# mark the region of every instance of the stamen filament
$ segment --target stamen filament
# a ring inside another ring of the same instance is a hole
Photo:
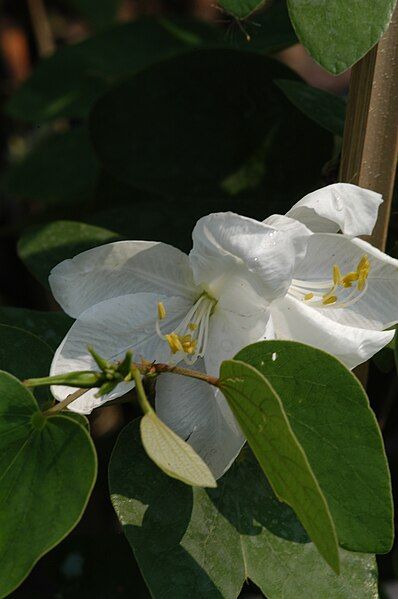
[[[367,287],[367,281],[371,266],[368,256],[364,254],[358,262],[356,270],[343,275],[338,265],[333,265],[332,269],[331,280],[318,280],[308,281],[293,279],[289,293],[298,299],[308,302],[313,307],[322,307],[333,306],[333,308],[341,308],[350,306],[361,298],[366,291]],[[338,296],[345,291],[343,290],[352,288],[346,297]]]

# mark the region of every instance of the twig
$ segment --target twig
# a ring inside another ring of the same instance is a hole
[[[44,0],[27,0],[28,8],[38,50],[39,56],[44,57],[48,56],[54,53],[56,46],[54,38],[44,4]]]

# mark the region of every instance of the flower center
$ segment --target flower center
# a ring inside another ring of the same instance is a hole
[[[191,365],[195,363],[198,358],[204,355],[207,345],[209,326],[209,320],[217,301],[206,293],[203,293],[192,307],[178,326],[172,331],[166,334],[162,333],[160,323],[166,316],[166,311],[163,303],[158,302],[158,317],[156,325],[156,329],[158,336],[167,342],[173,355],[179,353],[186,363]]]
[[[305,281],[297,279],[293,279],[289,293],[298,299],[306,302],[310,305],[316,307],[325,307],[332,306],[335,308],[345,308],[355,303],[363,296],[367,289],[367,281],[371,266],[367,255],[364,255],[359,261],[355,270],[344,275],[343,276],[338,265],[333,265],[331,279],[318,281]]]

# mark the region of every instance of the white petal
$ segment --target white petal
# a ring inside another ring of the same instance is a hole
[[[231,273],[246,279],[265,299],[270,300],[284,295],[289,285],[296,258],[297,248],[294,243],[305,242],[306,237],[296,231],[279,231],[258,221],[228,212],[212,214],[199,220],[193,232],[193,248],[190,253],[189,258],[196,283],[205,285],[209,292],[217,297],[225,281]]]
[[[97,247],[79,254],[72,259],[66,260],[57,265],[51,272],[49,282],[55,298],[66,313],[77,318],[84,310],[103,300],[127,294],[149,292],[191,298],[199,294],[194,284],[187,255],[172,246],[163,243],[142,241],[121,241]]]
[[[318,310],[341,324],[362,328],[382,330],[398,323],[398,261],[378,250],[365,241],[358,239],[351,239],[339,234],[315,234],[309,239],[307,253],[304,259],[298,266],[294,274],[295,279],[310,280],[319,279],[330,280],[333,264],[337,264],[344,275],[355,269],[362,256],[367,255],[370,262],[370,271],[367,282],[367,290],[357,302],[345,308],[335,308],[331,305]]]
[[[163,421],[182,438],[188,442],[206,463],[216,478],[220,478],[231,465],[241,450],[245,440],[221,392],[212,388],[207,383],[173,374],[163,374],[158,379],[156,389],[156,412]],[[197,364],[198,369],[203,370],[203,365]]]
[[[277,339],[282,339],[298,341],[325,351],[337,357],[350,369],[367,360],[390,342],[394,335],[395,331],[377,331],[345,326],[331,320],[325,315],[294,298],[287,296],[272,305],[271,311]]]
[[[305,256],[307,246],[306,239],[312,232],[304,224],[293,218],[290,218],[284,215],[274,214],[263,221],[263,223],[272,227],[277,230],[286,232],[290,236],[295,249],[296,257],[296,262]]]
[[[305,196],[288,211],[286,215],[303,223],[314,232],[336,232],[340,230],[345,234],[352,236],[371,234],[377,219],[378,209],[383,200],[380,194],[351,184],[337,183],[320,189]]]
[[[261,340],[274,338],[274,334],[272,322],[270,315],[269,309],[250,314],[238,314],[239,304],[235,306],[235,311],[224,309],[218,304],[210,320],[210,328],[207,349],[204,357],[206,368],[206,372],[214,376],[219,376],[219,371],[222,361],[233,358],[235,354],[244,347],[250,344]]]
[[[163,321],[166,330],[172,330],[180,321],[191,306],[190,302],[182,298],[169,298],[147,293],[141,293],[112,298],[96,304],[82,313],[73,325],[55,354],[51,368],[51,375],[80,370],[99,370],[86,348],[90,345],[104,358],[115,361],[123,358],[127,350],[134,350],[133,359],[139,361],[142,357],[148,360],[166,361],[171,357],[168,344],[157,335],[155,327],[157,315],[157,301],[163,301],[167,311],[167,316]],[[127,392],[133,385],[121,384],[110,394],[100,398],[95,397],[97,390],[90,390],[70,405],[70,410],[88,414],[96,407]],[[57,400],[62,400],[74,391],[70,387],[52,386],[52,393]]]

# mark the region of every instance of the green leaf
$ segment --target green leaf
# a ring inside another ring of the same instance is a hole
[[[294,27],[301,42],[315,60],[331,73],[338,74],[348,69],[367,53],[378,41],[389,25],[394,8],[396,4],[396,0],[335,0],[287,0],[290,16]]]
[[[65,259],[72,258],[79,253],[97,246],[120,240],[120,236],[111,231],[83,223],[68,221],[57,221],[29,230],[23,235],[18,244],[18,252],[20,257],[32,273],[42,284],[48,287],[48,277],[52,268]]]
[[[275,1],[267,9],[256,14],[253,20],[249,19],[235,26],[235,30],[233,33],[234,26],[232,22],[228,30],[222,42],[229,45],[233,48],[239,47],[246,50],[258,52],[264,54],[271,54],[298,42],[297,37],[291,24],[286,4],[285,2]]]
[[[84,126],[62,133],[55,133],[43,140],[29,152],[23,159],[12,166],[6,173],[3,184],[7,192],[25,200],[35,200],[42,205],[77,204],[81,205],[93,198],[99,181],[100,167],[91,146],[87,130]]]
[[[216,482],[208,467],[192,448],[160,420],[152,410],[143,416],[140,424],[141,436],[143,445],[148,455],[157,465],[161,469],[170,476],[190,485],[201,487],[217,487]]]
[[[47,344],[54,350],[58,347],[74,321],[68,316],[62,312],[46,312],[22,308],[0,306],[0,323],[6,325],[17,327],[33,334],[38,337]]]
[[[235,189],[226,189],[224,181],[235,177],[239,179],[238,191],[245,214],[263,216],[272,210],[281,213],[319,180],[324,162],[330,158],[333,137],[299,113],[273,84],[274,79],[296,78],[292,71],[275,60],[249,52],[221,49],[193,51],[152,66],[117,86],[99,100],[91,113],[90,131],[95,149],[106,170],[116,178],[139,189],[183,199],[188,210],[203,198],[215,198],[218,203],[230,198]],[[254,169],[257,175],[255,187],[250,177],[240,175]],[[315,146],[320,152],[312,152]]]
[[[340,544],[349,550],[380,553],[389,552],[393,537],[391,483],[380,431],[363,388],[353,374],[349,371],[335,358],[320,350],[290,341],[268,341],[254,344],[242,350],[234,358],[252,366],[264,375],[280,397],[294,433],[303,449],[328,503],[336,528]]]
[[[101,29],[110,25],[115,19],[122,0],[64,0],[65,4],[73,8],[91,24],[97,29]]]
[[[0,584],[0,597],[5,597],[20,584],[40,557],[63,539],[78,522],[85,508],[95,480],[97,467],[94,446],[85,429],[75,421],[62,415],[53,416],[47,418],[42,415],[33,396],[13,376],[3,372],[0,376]]]
[[[303,82],[288,80],[276,80],[275,83],[283,92],[290,101],[309,118],[332,133],[341,137],[343,136],[346,110],[346,102],[343,98],[322,90],[310,86]]]
[[[66,411],[62,412],[62,416],[70,419],[76,422],[84,428],[89,432],[90,430],[90,425],[89,421],[87,417],[81,414],[77,413],[68,410],[64,410]]]
[[[267,597],[274,599],[324,598],[331,599],[377,599],[377,570],[373,557],[340,550],[341,572],[338,577],[323,560],[289,507],[277,500],[256,461],[248,450],[244,451],[214,490],[192,489],[162,473],[146,455],[140,443],[139,422],[135,421],[124,429],[120,435],[111,458],[109,477],[113,505],[154,599],[174,599],[178,597],[197,599],[236,599],[246,578],[253,580]]]
[[[240,361],[230,360],[222,363],[220,370],[220,381],[219,386],[240,426],[279,500],[285,502],[293,508],[302,524],[324,558],[335,571],[339,573],[339,558],[336,532],[327,503],[303,450],[290,425],[281,400],[264,376],[253,367]]]
[[[260,8],[264,5],[267,0],[219,0],[219,5],[223,8],[229,13],[239,19],[243,19],[247,17],[256,10]]]
[[[41,339],[29,332],[13,326],[4,325],[0,325],[0,370],[5,370],[21,380],[32,378],[36,378],[48,375],[53,357],[53,351],[51,347]],[[35,395],[40,405],[41,409],[47,409],[54,401],[48,389],[36,389]]]
[[[193,29],[195,35],[190,37],[178,35],[166,25],[170,22],[144,18],[134,22],[116,26],[81,43],[65,47],[49,58],[42,61],[30,77],[11,98],[7,106],[7,112],[13,117],[33,123],[46,121],[61,117],[85,118],[94,102],[116,81],[164,59],[191,49],[193,45],[199,45],[208,37],[213,37],[213,28],[205,25],[191,27],[190,23],[179,22],[179,30],[189,32]]]

